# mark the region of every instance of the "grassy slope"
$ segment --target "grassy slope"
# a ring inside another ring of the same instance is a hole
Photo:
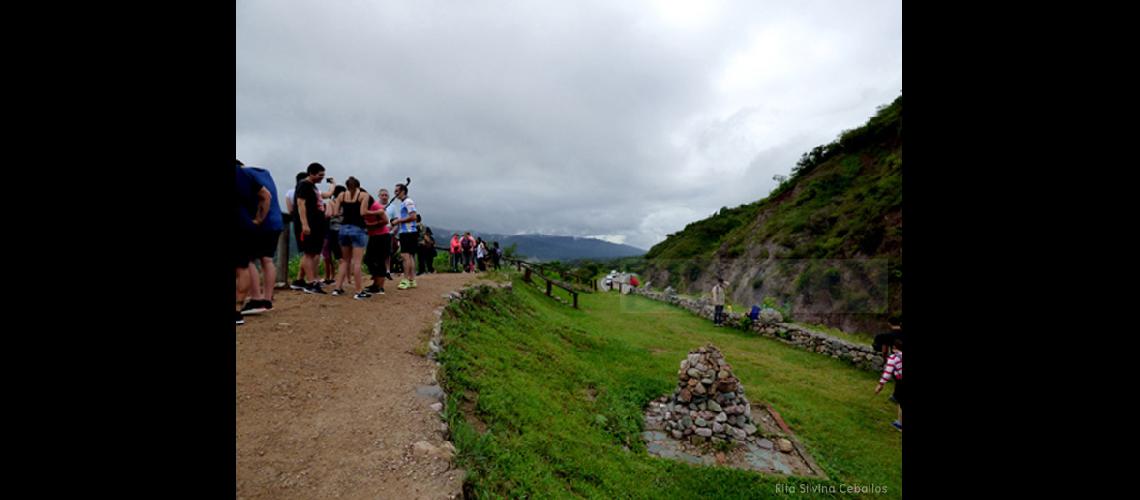
[[[901,436],[888,425],[896,413],[884,394],[873,398],[875,375],[857,370],[832,359],[797,350],[776,341],[711,327],[708,322],[675,308],[638,297],[609,294],[581,295],[582,311],[556,303],[516,279],[514,295],[499,294],[487,298],[482,304],[452,306],[444,320],[444,376],[451,395],[447,411],[462,467],[468,469],[470,486],[478,496],[681,498],[696,495],[711,498],[777,497],[775,484],[785,478],[727,469],[696,467],[648,456],[639,437],[642,407],[650,400],[673,390],[677,365],[689,349],[710,341],[721,348],[746,387],[749,398],[772,402],[832,479],[831,484],[874,484],[888,487],[889,498],[900,493]],[[467,394],[475,401],[475,410],[491,431],[480,436],[457,410]],[[597,391],[592,402],[586,389]]]

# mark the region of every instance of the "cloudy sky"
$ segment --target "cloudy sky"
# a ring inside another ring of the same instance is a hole
[[[773,174],[787,175],[801,153],[861,124],[902,92],[901,3],[896,0],[670,1],[490,1],[282,1],[238,0],[236,11],[236,156],[245,163],[270,169],[283,197],[296,173],[318,160],[340,184],[352,174],[371,192],[411,176],[410,193],[429,225],[507,234],[535,233],[597,237],[646,249],[689,224],[720,209],[758,200],[776,186]]]

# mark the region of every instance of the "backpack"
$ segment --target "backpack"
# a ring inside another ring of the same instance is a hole
[[[472,246],[471,240],[464,237],[461,241],[461,246],[464,252],[465,251],[470,251]]]

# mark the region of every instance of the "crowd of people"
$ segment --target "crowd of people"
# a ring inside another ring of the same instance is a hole
[[[325,166],[314,162],[296,176],[294,187],[285,193],[285,207],[301,257],[298,273],[288,288],[310,294],[341,296],[351,294],[354,299],[365,300],[385,293],[385,280],[394,280],[392,273],[404,275],[396,289],[407,290],[417,288],[416,276],[435,273],[436,241],[431,228],[423,225],[423,219],[409,195],[408,183],[397,183],[392,193],[381,187],[374,196],[362,187],[358,179],[350,176],[342,186],[326,175]],[[236,166],[238,209],[238,238],[235,255],[237,290],[236,324],[244,324],[244,315],[259,314],[272,309],[276,272],[275,259],[278,243],[285,224],[274,181],[266,169],[244,165],[239,159]],[[484,241],[468,232],[462,237],[453,233],[450,249],[451,272],[487,271],[488,263],[498,270],[502,253],[497,241],[489,249]],[[318,274],[319,264],[324,261],[323,276]],[[364,281],[364,267],[368,270],[369,282]],[[323,192],[319,187],[323,181],[328,186]],[[332,286],[331,292],[326,292],[324,286]]]

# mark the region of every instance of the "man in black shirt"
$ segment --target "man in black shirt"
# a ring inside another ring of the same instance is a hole
[[[316,186],[325,178],[325,169],[321,164],[314,162],[309,165],[307,169],[308,177],[298,183],[294,195],[296,206],[295,214],[301,225],[301,250],[303,254],[301,264],[307,277],[317,277],[316,268],[316,261],[322,250],[328,229],[325,214],[325,203],[322,195]],[[307,293],[325,294],[319,281],[314,281],[302,290]]]

